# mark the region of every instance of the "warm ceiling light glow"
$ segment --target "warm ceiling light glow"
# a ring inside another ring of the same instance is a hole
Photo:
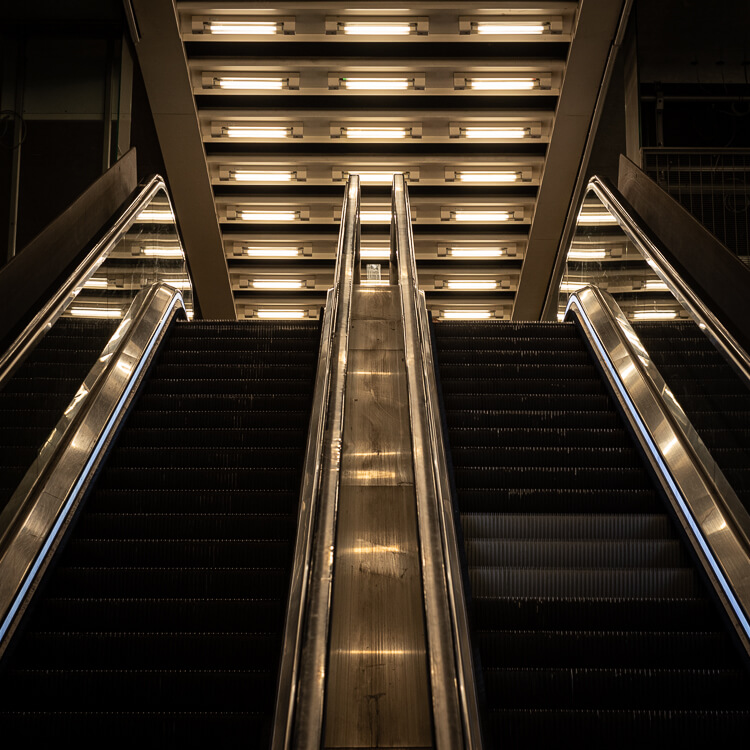
[[[259,309],[257,312],[257,318],[276,319],[301,319],[307,316],[305,310],[285,310],[263,309]]]
[[[449,289],[458,290],[492,290],[497,288],[497,282],[494,280],[450,280],[446,283]]]
[[[152,257],[163,258],[183,258],[183,250],[179,247],[167,247],[153,246],[151,247],[141,247],[142,254]]]
[[[354,174],[358,175],[360,179],[360,183],[370,183],[391,184],[393,180],[393,176],[398,172],[353,172],[349,172],[350,175]]]
[[[523,23],[517,22],[477,22],[475,28],[476,34],[515,34],[519,35],[530,34],[543,34],[547,28],[547,25],[537,22]]]
[[[409,35],[412,31],[412,24],[405,22],[347,22],[343,24],[343,33],[351,35]]]
[[[168,209],[145,209],[139,213],[136,220],[139,221],[174,221],[175,217],[172,211]]]
[[[607,250],[604,248],[598,248],[584,249],[578,248],[580,249],[571,249],[568,254],[568,260],[600,260],[606,258]]]
[[[577,291],[586,285],[586,282],[580,281],[582,282],[562,282],[560,285],[560,292],[564,292],[568,293]]]
[[[347,90],[408,90],[411,86],[414,79],[402,78],[385,78],[371,77],[351,78],[347,77],[340,79]]]
[[[530,133],[530,129],[518,127],[471,126],[461,128],[461,135],[466,138],[471,139],[521,139],[527,137]]]
[[[539,79],[535,78],[472,78],[467,80],[471,89],[476,90],[498,91],[507,90],[530,90],[539,86]]]
[[[272,35],[280,33],[280,23],[271,21],[210,21],[206,27],[211,34],[234,34],[257,35]]]
[[[214,79],[214,85],[218,85],[221,89],[246,90],[279,90],[284,89],[287,79],[275,77],[233,77],[231,78],[225,77]]]
[[[678,315],[677,311],[671,310],[644,310],[633,312],[633,318],[637,320],[668,320],[676,318]]]
[[[390,259],[390,247],[385,247],[383,248],[362,248],[360,251],[360,255],[362,259]]]
[[[460,319],[464,320],[477,319],[488,319],[492,317],[492,312],[488,310],[444,310],[441,317],[445,319]]]
[[[460,210],[452,211],[452,218],[456,221],[484,222],[507,221],[511,219],[511,214],[506,211],[482,211]]]
[[[501,247],[487,248],[462,248],[454,247],[449,250],[451,257],[462,258],[481,258],[498,257],[502,255],[503,251]]]
[[[184,290],[188,289],[192,289],[192,282],[188,279],[161,279],[164,283],[168,284],[176,289]]]
[[[668,291],[668,286],[664,281],[660,280],[655,280],[646,280],[644,283],[644,288],[649,291]]]
[[[299,217],[298,212],[286,210],[278,211],[262,211],[244,210],[239,212],[239,218],[244,221],[287,222],[294,221]]]
[[[350,127],[348,126],[343,129],[343,135],[347,138],[358,139],[356,138],[369,139],[402,139],[407,137],[407,129],[403,127]]]
[[[70,308],[70,315],[77,317],[100,318],[122,318],[122,310],[115,308],[104,308],[82,307],[74,307]]]
[[[251,257],[295,257],[299,256],[299,248],[295,247],[245,247],[245,253]]]
[[[293,181],[295,177],[293,171],[275,171],[233,170],[229,173],[235,181],[258,182],[288,182]]]
[[[390,283],[388,279],[367,279],[363,278],[359,283],[363,286],[388,286]]]
[[[301,289],[304,283],[300,280],[253,280],[252,284],[253,288],[260,289]]]
[[[108,283],[106,278],[89,278],[84,284],[84,288],[106,289]]]
[[[516,182],[521,179],[521,173],[508,171],[504,172],[485,172],[478,171],[474,172],[461,172],[457,173],[458,181],[470,183],[505,183]]]
[[[391,222],[391,210],[362,210],[360,213],[360,218],[361,222]]]
[[[608,212],[606,213],[581,213],[578,217],[578,224],[585,225],[617,225],[618,223],[616,219]]]
[[[263,126],[229,126],[223,128],[223,135],[232,138],[288,138],[291,134],[291,128],[282,126],[275,127]]]

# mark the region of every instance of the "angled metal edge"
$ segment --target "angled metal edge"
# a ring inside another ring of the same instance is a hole
[[[33,318],[10,346],[0,357],[0,389],[73,301],[89,279],[103,263],[119,240],[132,224],[139,213],[159,191],[163,190],[170,201],[163,179],[158,175],[151,178],[142,188],[138,194],[122,211],[111,227],[95,245],[60,288]]]
[[[408,195],[403,174],[395,174],[393,184],[391,238],[391,264],[397,268],[402,312],[406,370],[412,438],[413,462],[423,586],[435,742],[437,750],[458,750],[467,746],[464,741],[464,715],[459,694],[465,689],[463,672],[459,673],[456,667],[460,642],[455,643],[451,596],[448,592],[442,512],[445,502],[436,473],[435,437],[434,426],[430,424],[429,407],[430,393],[425,373],[426,362],[423,353],[426,337],[429,342],[429,330],[420,329],[419,294]],[[461,655],[460,661],[465,664],[465,655]],[[424,308],[424,296],[420,299]]]
[[[31,468],[0,517],[3,531],[0,540],[0,656],[4,653],[15,627],[99,464],[167,330],[168,324],[177,313],[186,314],[182,293],[165,284],[156,284],[138,294],[123,320],[89,373],[45,445],[40,458]]]
[[[345,391],[354,282],[358,282],[360,259],[360,201],[359,176],[349,177],[343,206],[335,274],[335,285],[328,297],[331,318],[329,340],[320,346],[330,346],[327,371],[316,376],[316,393],[321,376],[326,384],[327,401],[322,403],[314,441],[309,436],[299,513],[306,514],[305,526],[298,527],[292,585],[305,598],[287,612],[279,689],[280,704],[276,710],[272,749],[280,750],[292,747],[316,750],[321,746],[324,712],[327,656],[333,581],[334,552],[344,420]],[[281,689],[289,689],[289,695],[281,695]]]
[[[746,652],[750,655],[750,517],[698,436],[676,399],[668,388],[623,312],[611,296],[595,287],[587,285],[570,296],[564,318],[576,317],[596,356],[600,368],[606,376],[677,515],[728,615]]]

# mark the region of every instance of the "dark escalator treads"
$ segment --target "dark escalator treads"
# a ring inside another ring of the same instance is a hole
[[[214,745],[265,747],[269,744],[290,569],[296,531],[299,492],[319,341],[318,323],[199,323],[176,323],[45,586],[28,619],[0,682],[0,724],[18,729],[37,742],[52,742],[62,732],[79,732],[87,743],[210,747]]]
[[[711,741],[725,744],[750,730],[750,681],[664,507],[572,323],[436,323],[435,337],[471,594],[472,639],[478,651],[484,689],[483,718],[487,747],[544,748],[566,743],[576,747],[691,747]],[[713,434],[727,464],[739,471],[744,467],[734,439],[714,427]],[[709,385],[722,407],[736,411],[742,397]],[[706,354],[697,367],[702,375],[719,376],[719,363]],[[711,427],[714,404],[700,412],[698,421]],[[679,375],[680,358],[669,365]],[[743,436],[750,436],[746,421]]]

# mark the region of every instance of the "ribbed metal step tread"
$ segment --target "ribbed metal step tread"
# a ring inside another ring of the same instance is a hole
[[[286,468],[270,467],[234,468],[228,469],[218,465],[213,467],[141,468],[123,468],[113,467],[104,472],[98,486],[102,488],[137,489],[157,488],[166,486],[175,489],[212,489],[227,490],[256,488],[261,489],[298,490],[300,480],[299,473]],[[214,467],[215,472],[206,471]]]
[[[216,449],[250,447],[271,448],[294,445],[304,445],[307,434],[307,424],[260,427],[253,425],[246,427],[176,427],[172,426],[152,427],[136,427],[129,421],[127,429],[121,435],[117,443],[119,448],[130,447],[162,446],[176,444],[182,447],[199,448],[208,444]]]
[[[575,419],[575,424],[589,426],[593,429],[611,429],[620,425],[619,417],[615,412],[607,410],[596,411],[532,410],[517,410],[478,410],[468,411],[458,410],[446,411],[446,418],[451,429],[455,424],[462,427],[479,428],[501,427],[506,428],[522,428],[534,423],[541,428],[568,428]]]
[[[170,396],[178,396],[184,394],[197,394],[202,395],[209,392],[215,394],[245,395],[275,393],[282,394],[298,394],[302,388],[307,389],[307,382],[315,374],[312,370],[308,375],[291,377],[288,373],[283,377],[273,377],[264,373],[262,377],[248,377],[244,378],[224,377],[214,377],[207,379],[181,379],[174,377],[165,377],[155,378],[148,381],[145,392],[150,395],[157,394],[164,394]]]
[[[532,363],[527,365],[522,362],[510,362],[503,364],[464,365],[460,364],[440,364],[441,377],[447,379],[461,377],[474,377],[478,379],[515,379],[520,377],[538,379],[570,380],[589,379],[596,377],[596,371],[593,364],[576,364],[566,365],[564,369],[553,363],[542,364]],[[473,368],[473,372],[468,372],[469,368]]]
[[[139,408],[156,411],[172,410],[198,411],[231,409],[237,411],[271,411],[308,410],[310,398],[308,394],[261,393],[245,394],[215,393],[210,390],[203,393],[177,394],[152,393],[146,392],[139,397]]]
[[[455,447],[452,454],[454,467],[481,467],[485,468],[516,467],[527,461],[534,466],[547,468],[586,465],[590,468],[632,468],[637,456],[634,448],[624,447],[580,447],[576,446],[535,448],[502,446],[490,447],[476,445],[464,448]]]
[[[112,454],[108,466],[113,467],[147,468],[168,467],[175,468],[187,463],[193,470],[203,467],[215,468],[220,467],[230,468],[236,466],[273,466],[277,468],[286,467],[297,472],[304,458],[304,445],[288,447],[226,447],[219,451],[215,447],[209,448],[175,446],[155,447],[124,447],[115,449]]]
[[[513,379],[504,378],[484,377],[481,372],[473,372],[470,367],[449,377],[443,372],[441,376],[443,394],[458,394],[479,395],[543,393],[571,395],[576,394],[606,394],[604,383],[595,377],[579,377],[572,379],[553,379],[527,376]]]
[[[618,468],[615,476],[611,469],[582,466],[549,467],[530,465],[524,466],[492,467],[477,466],[471,467],[462,466],[455,469],[456,482],[462,487],[469,489],[504,488],[526,488],[533,489],[541,487],[560,489],[608,489],[615,485],[617,489],[648,489],[652,487],[648,477],[641,468]]]
[[[223,379],[233,378],[238,380],[261,377],[265,379],[298,379],[307,380],[314,376],[314,367],[310,365],[284,364],[259,364],[255,365],[247,364],[197,364],[193,363],[173,364],[163,364],[157,363],[154,368],[154,378],[174,379],[175,378],[212,381],[214,378]]]
[[[531,393],[485,394],[467,394],[454,392],[444,394],[444,408],[448,411],[464,410],[471,411],[501,411],[516,410],[521,407],[533,410],[559,410],[563,407],[575,411],[597,411],[611,408],[611,402],[607,394],[574,393],[535,394]]]
[[[529,447],[541,448],[550,447],[606,447],[629,448],[633,445],[627,435],[619,426],[606,428],[591,428],[564,426],[556,427],[519,426],[509,427],[504,426],[488,427],[465,427],[460,424],[460,417],[449,422],[451,444],[454,449],[466,446],[502,446],[510,448]]]
[[[276,411],[228,412],[206,411],[183,411],[174,413],[169,410],[159,411],[137,411],[129,416],[128,424],[140,428],[216,428],[262,428],[267,427],[278,428],[279,424],[306,426],[309,419],[309,411],[291,410],[283,413]]]
[[[446,368],[450,366],[467,366],[478,367],[482,369],[499,367],[509,365],[515,366],[521,363],[525,366],[535,365],[558,364],[568,366],[590,366],[590,357],[582,344],[577,347],[564,349],[547,349],[540,351],[532,349],[524,350],[515,349],[508,351],[493,349],[463,349],[446,351],[441,356],[441,367]]]

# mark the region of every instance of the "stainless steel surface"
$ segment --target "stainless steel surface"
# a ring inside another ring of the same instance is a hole
[[[447,477],[437,478],[442,467],[436,440],[434,403],[430,406],[430,397],[434,397],[425,374],[424,345],[429,339],[429,328],[420,328],[419,306],[424,307],[424,297],[419,293],[410,217],[409,200],[403,175],[394,175],[391,238],[391,267],[397,269],[404,335],[404,351],[408,391],[414,474],[423,580],[424,605],[427,636],[435,745],[440,750],[464,747],[464,741],[480,743],[477,720],[471,715],[477,706],[469,706],[473,693],[470,652],[461,651],[468,643],[468,637],[459,638],[456,628],[466,623],[452,617],[464,604],[450,599],[457,593],[454,579],[449,593],[445,556],[457,555],[456,547],[446,548],[444,521],[450,514],[446,505],[450,497],[442,492],[448,488]],[[421,320],[426,321],[426,310]]]
[[[3,531],[0,541],[0,654],[4,651],[27,600],[44,570],[67,524],[121,419],[165,333],[169,322],[185,306],[181,293],[166,284],[157,284],[138,296],[51,435],[38,460],[29,471],[0,517],[0,527]]]
[[[154,176],[143,188],[138,195],[121,213],[112,226],[96,244],[67,280],[29,323],[7,350],[0,357],[0,389],[8,379],[79,294],[86,283],[103,263],[117,242],[137,216],[149,203],[160,190],[166,192],[166,186],[161,177]]]
[[[304,534],[306,538],[297,540],[293,584],[305,599],[299,603],[300,611],[296,621],[287,620],[281,680],[290,686],[292,693],[289,699],[282,697],[288,707],[284,717],[283,707],[277,707],[273,744],[274,749],[290,747],[316,749],[321,745],[326,679],[326,664],[333,576],[333,564],[345,406],[344,397],[348,363],[349,333],[354,282],[359,279],[359,210],[360,200],[358,176],[351,176],[348,182],[342,214],[334,289],[329,298],[332,318],[329,367],[325,375],[327,382],[327,402],[322,405],[314,444],[309,440],[301,500],[301,513],[307,513],[306,524],[298,526],[298,534]],[[294,640],[294,654],[288,652]],[[304,550],[305,560],[297,559]]]
[[[679,404],[669,390],[628,321],[611,296],[595,287],[587,286],[570,296],[565,317],[577,316],[600,364],[622,406],[702,564],[720,598],[745,650],[750,651],[750,518],[690,424]]]
[[[354,292],[350,340],[337,531],[324,748],[375,747],[425,747],[433,745],[426,654],[412,451],[399,296],[397,287],[357,288]]]

